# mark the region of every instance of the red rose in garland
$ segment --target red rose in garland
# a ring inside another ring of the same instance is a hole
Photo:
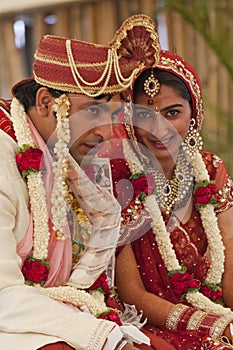
[[[122,325],[122,323],[118,314],[118,313],[113,310],[111,310],[109,311],[104,313],[98,316],[98,318],[99,318],[112,321],[113,322],[114,322],[120,326]]]
[[[120,299],[119,298],[117,294],[109,294],[106,299],[105,302],[106,306],[113,309],[116,309],[122,312],[124,311],[124,306]]]
[[[110,289],[107,282],[107,275],[104,271],[93,284],[90,288],[89,286],[89,291],[93,290],[97,290],[101,293],[103,293],[106,300],[105,302],[107,307],[109,308],[108,310],[98,315],[97,317],[103,319],[109,320],[114,322],[119,325],[122,325],[122,323],[119,315],[118,314],[117,310],[122,311],[122,309],[120,305],[115,297],[110,295]]]
[[[194,197],[194,203],[197,209],[199,209],[204,206],[208,204],[211,204],[216,205],[218,200],[217,188],[214,182],[210,182],[204,181],[195,186]]]
[[[37,147],[30,147],[27,145],[25,145],[19,149],[17,154],[16,155],[16,162],[19,169],[22,174],[23,177],[25,177],[31,172],[35,172],[39,171],[43,169],[43,152]]]
[[[102,293],[107,294],[109,293],[109,288],[107,280],[107,276],[105,272],[103,272],[93,284],[90,288],[89,286],[89,290],[94,290],[96,289],[101,291]]]
[[[183,295],[187,293],[188,291],[193,290],[199,289],[200,285],[200,283],[199,281],[194,279],[189,273],[185,272],[183,273],[175,273],[171,276],[169,280],[171,288],[173,289],[175,295],[179,298],[183,298]]]
[[[134,189],[134,193],[135,197],[139,197],[139,200],[143,194],[145,195],[150,195],[154,192],[155,188],[155,182],[154,177],[153,175],[149,173],[150,174],[140,176],[136,178],[133,178],[131,181],[132,184]]]
[[[30,257],[25,260],[23,265],[22,268],[22,272],[24,276],[26,281],[31,285],[36,284],[40,284],[42,287],[46,282],[48,277],[49,271],[49,264],[48,262],[37,259]]]
[[[223,304],[223,301],[222,288],[218,286],[211,288],[211,286],[207,285],[203,285],[202,287],[201,285],[200,291],[201,293],[210,299],[214,302],[218,303]]]

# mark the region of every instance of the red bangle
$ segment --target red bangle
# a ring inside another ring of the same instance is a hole
[[[202,321],[198,329],[198,333],[200,336],[204,336],[210,334],[211,327],[213,326],[213,325],[218,319],[223,317],[215,314],[206,314],[206,315]]]
[[[180,317],[177,327],[177,330],[181,331],[185,331],[187,327],[189,321],[191,317],[196,311],[197,310],[191,307],[190,307],[184,311]]]

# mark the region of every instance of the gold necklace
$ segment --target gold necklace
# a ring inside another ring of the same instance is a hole
[[[160,171],[152,169],[151,170],[154,176],[156,184],[156,198],[162,210],[167,214],[171,214],[174,208],[177,209],[183,207],[192,193],[193,183],[194,178],[192,174],[192,166],[188,161],[184,153],[180,152],[179,153],[176,164],[173,174],[172,179],[166,179],[163,173]]]
[[[70,225],[72,228],[72,268],[76,265],[82,254],[85,248],[85,242],[90,239],[91,231],[91,224],[87,216],[82,209],[79,204],[78,200],[70,189],[66,181],[67,175],[68,166],[68,162],[65,162],[63,166],[63,178],[62,183],[65,193],[66,200],[68,205],[71,209],[69,213],[70,219]]]

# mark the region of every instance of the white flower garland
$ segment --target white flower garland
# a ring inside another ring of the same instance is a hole
[[[29,195],[32,213],[33,213],[34,226],[33,235],[33,258],[44,260],[47,258],[48,252],[48,245],[50,234],[48,223],[48,214],[46,202],[46,196],[42,178],[40,171],[35,173],[31,173],[27,176]],[[16,98],[13,98],[11,105],[11,121],[12,121],[19,147],[26,145],[33,147],[35,146],[27,120],[27,116],[25,112],[24,108]]]
[[[70,139],[70,134],[68,114],[70,103],[67,95],[64,94],[55,99],[54,110],[57,116],[57,140],[54,149],[56,160],[53,164],[54,180],[54,184],[51,199],[52,207],[51,207],[53,227],[57,234],[57,239],[64,239],[63,229],[67,222],[67,204],[65,198],[65,194],[64,187],[62,183],[63,177],[63,169],[69,149],[68,146]],[[50,235],[48,223],[48,214],[46,200],[46,195],[41,174],[41,172],[34,173],[30,173],[27,177],[27,181],[30,201],[34,224],[33,235],[33,249],[32,256],[37,259],[46,260],[48,253],[48,246]],[[24,108],[20,102],[14,97],[11,104],[11,118],[19,147],[26,145],[31,147],[35,146],[27,120],[27,116]]]
[[[65,239],[63,232],[63,228],[67,221],[67,206],[65,188],[63,185],[63,170],[66,164],[65,160],[69,150],[68,146],[70,139],[70,134],[68,114],[70,103],[68,98],[65,94],[55,99],[54,109],[57,117],[57,140],[54,149],[56,160],[53,164],[54,180],[54,185],[51,197],[53,221],[54,229],[57,230],[57,239]],[[34,223],[33,234],[33,248],[32,257],[41,260],[46,260],[48,255],[48,248],[50,233],[48,223],[48,215],[45,190],[41,174],[41,172],[32,172],[27,175],[27,183]],[[63,302],[70,303],[77,307],[85,306],[94,316],[109,311],[105,303],[103,294],[94,290],[89,293],[70,286],[65,286],[44,288],[36,284],[33,285],[42,293],[56,300]],[[11,118],[15,132],[19,147],[26,145],[30,148],[35,146],[27,120],[27,116],[24,108],[20,102],[14,97],[11,106]],[[90,227],[88,221],[86,230]]]
[[[109,311],[104,301],[104,297],[102,293],[94,290],[91,294],[83,290],[79,290],[74,287],[70,286],[61,286],[59,287],[53,287],[49,288],[37,287],[40,291],[40,292],[49,297],[55,300],[71,304],[79,308],[83,306],[87,307],[90,313],[96,316],[104,312]]]
[[[27,178],[27,185],[28,185],[31,207],[33,214],[34,227],[33,234],[33,252],[32,256],[37,259],[46,260],[48,253],[48,246],[50,235],[48,224],[48,215],[45,196],[46,196],[42,178],[41,179],[41,174],[35,173],[31,173]]]
[[[206,282],[210,283],[217,284],[221,282],[224,269],[224,263],[225,259],[224,252],[225,248],[223,244],[222,239],[221,233],[218,226],[217,218],[215,214],[213,205],[209,204],[200,209],[200,214],[205,232],[207,236],[208,241],[211,248],[210,253],[211,266],[207,274]],[[197,182],[205,180],[210,181],[209,176],[202,158],[199,152],[197,152],[193,160],[194,175]]]
[[[210,255],[211,267],[209,270],[205,281],[209,283],[217,284],[221,282],[224,269],[224,247],[213,206],[210,204],[200,210],[201,217],[203,226],[205,230],[210,250]],[[174,250],[162,216],[155,195],[151,195],[146,197],[144,204],[150,214],[153,221],[152,228],[158,247],[166,268],[169,273],[175,270],[181,270],[182,268],[177,258]],[[224,315],[231,315],[233,314],[230,308],[226,308],[219,304],[215,303],[198,291],[194,291],[186,293],[186,300],[192,305],[205,311],[217,313]],[[143,166],[140,161],[136,156],[126,139],[123,139],[123,149],[125,158],[129,166],[131,173],[135,175],[135,169],[137,169],[137,173],[143,170]],[[194,175],[197,181],[209,180],[209,176],[200,153],[196,153],[193,161]]]
[[[55,103],[53,108],[56,113],[57,119],[57,141],[55,145],[54,150],[56,160],[53,164],[54,182],[53,190],[51,196],[51,200],[52,206],[51,210],[52,214],[53,229],[56,231],[58,239],[65,239],[63,232],[64,227],[67,222],[67,211],[66,196],[65,189],[63,185],[63,170],[66,165],[66,159],[69,152],[69,148],[68,146],[70,139],[70,133],[68,113],[70,106],[70,102],[67,95],[63,94],[58,98],[55,99]]]

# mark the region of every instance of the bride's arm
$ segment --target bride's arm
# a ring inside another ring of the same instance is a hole
[[[131,245],[129,244],[123,248],[116,260],[116,284],[120,298],[125,302],[130,304],[134,304],[138,310],[143,310],[143,314],[147,319],[149,323],[156,325],[160,327],[165,327],[166,321],[169,314],[174,305],[171,303],[151,293],[147,292],[143,285]]]
[[[182,329],[184,331],[196,331],[198,336],[213,335],[217,338],[220,338],[223,334],[231,339],[228,324],[233,321],[231,316],[224,318],[223,316],[215,314],[211,314],[197,309],[180,304],[175,305],[166,300],[155,295],[149,292],[145,289],[142,281],[140,275],[131,245],[127,245],[120,253],[116,262],[116,285],[118,290],[119,296],[125,303],[134,304],[138,311],[142,310],[144,316],[150,324],[163,328],[167,328],[174,331],[178,331]],[[211,324],[213,323],[220,326],[218,334],[212,334],[212,329]],[[190,324],[191,316],[193,320]]]
[[[232,270],[233,264],[233,206],[223,212],[219,213],[218,218],[219,227],[221,232],[223,241],[225,248],[225,261],[223,279],[223,295],[224,301],[229,308],[233,309],[233,268]]]

